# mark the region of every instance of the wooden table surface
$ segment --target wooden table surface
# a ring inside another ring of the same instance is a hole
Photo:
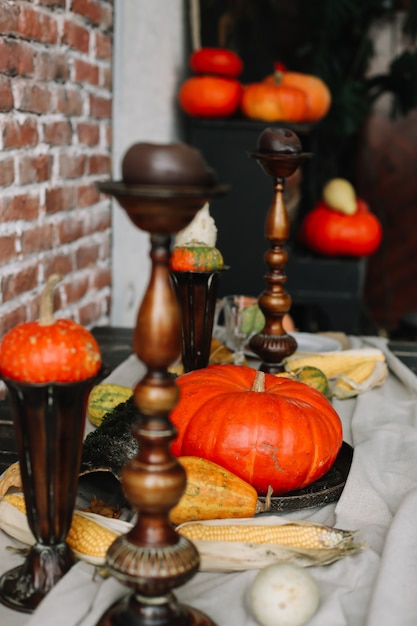
[[[103,360],[112,371],[115,368],[132,354],[133,329],[112,327],[96,327],[92,331],[102,349]],[[2,473],[9,465],[17,460],[17,455],[14,434],[13,424],[11,418],[7,399],[0,402],[0,473]],[[389,347],[393,353],[415,373],[417,374],[417,342],[403,341],[396,340],[388,342]]]

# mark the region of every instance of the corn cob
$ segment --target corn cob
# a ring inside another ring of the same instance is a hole
[[[337,382],[341,382],[345,379],[355,384],[359,384],[370,377],[375,367],[375,361],[371,360],[366,360],[361,363],[354,366],[344,371],[342,379]],[[348,386],[348,381],[344,383]]]
[[[78,554],[99,559],[104,559],[108,548],[120,534],[111,530],[104,525],[105,519],[102,524],[98,523],[91,518],[91,514],[84,514],[80,512],[74,512],[71,526],[66,539],[69,546]],[[9,503],[22,513],[26,514],[26,509],[23,496],[16,493],[4,495],[3,501]]]
[[[109,547],[113,542],[117,538],[118,534],[91,520],[79,514],[74,513],[72,523],[66,539],[71,548],[77,552],[93,557],[104,558]]]
[[[4,496],[11,487],[14,487],[18,489],[22,488],[21,476],[20,471],[20,466],[19,462],[15,462],[6,469],[0,481],[0,497]]]
[[[286,524],[269,526],[253,525],[214,525],[194,523],[179,527],[178,532],[191,540],[238,542],[264,544],[283,545],[311,549],[333,548],[344,538],[344,532],[323,526],[311,524],[307,525],[290,523]]]
[[[192,540],[200,554],[200,571],[238,571],[263,568],[272,563],[283,562],[292,562],[304,567],[326,565],[361,550],[363,546],[353,541],[354,532],[313,523],[307,520],[303,520],[279,524],[275,517],[265,516],[256,521],[252,519],[193,522],[180,525],[176,530],[182,535]]]
[[[25,502],[23,496],[17,493],[9,493],[11,494],[6,494],[3,498],[4,501],[7,502],[12,505],[20,511],[25,514],[26,514],[26,509]]]

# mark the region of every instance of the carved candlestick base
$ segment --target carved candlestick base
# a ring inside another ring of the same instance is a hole
[[[267,283],[267,287],[259,297],[259,306],[265,316],[265,325],[261,332],[254,335],[250,341],[250,348],[262,361],[260,369],[266,372],[273,373],[283,371],[282,360],[294,353],[297,347],[296,339],[285,332],[282,322],[284,315],[289,312],[291,305],[291,298],[284,288],[286,278],[284,270],[288,256],[284,247],[289,237],[290,231],[290,225],[284,197],[285,179],[296,171],[303,161],[311,155],[306,153],[290,154],[254,152],[250,155],[256,159],[267,174],[271,176],[274,186],[274,197],[266,218],[265,227],[265,236],[271,245],[264,257],[268,268],[265,276]]]
[[[198,571],[199,555],[193,544],[177,534],[169,519],[169,512],[180,499],[186,484],[185,471],[170,451],[170,445],[175,436],[175,431],[169,419],[169,413],[178,401],[177,385],[167,369],[181,353],[181,318],[176,295],[171,282],[169,265],[171,234],[183,229],[209,198],[225,193],[227,188],[222,186],[203,188],[174,188],[126,185],[121,182],[99,183],[100,190],[113,195],[137,227],[150,233],[152,266],[149,284],[139,310],[134,337],[134,351],[147,367],[147,372],[133,392],[140,417],[133,432],[138,444],[139,454],[123,469],[122,482],[126,497],[138,514],[137,523],[128,534],[117,539],[107,553],[107,565],[112,575],[132,589],[133,593],[127,600],[111,608],[99,622],[99,626],[175,626],[214,625],[208,617],[196,610],[178,603],[172,590],[188,581]]]

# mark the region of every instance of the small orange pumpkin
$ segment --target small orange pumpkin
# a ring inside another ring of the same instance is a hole
[[[248,84],[243,91],[241,101],[241,109],[243,114],[250,119],[256,119],[269,122],[285,121],[297,123],[305,120],[307,99],[305,94],[300,88],[264,82]]]
[[[324,117],[329,110],[331,103],[331,94],[329,89],[323,80],[316,76],[299,72],[291,72],[283,70],[281,64],[276,64],[276,70],[273,74],[265,78],[263,82],[267,84],[283,87],[285,86],[299,89],[303,91],[306,97],[306,102],[304,115],[301,121],[306,122],[313,122],[318,121]]]
[[[54,274],[48,281],[42,295],[39,321],[31,321],[19,324],[7,332],[0,345],[0,373],[4,377],[23,382],[32,383],[40,383],[75,382],[87,379],[96,375],[101,367],[101,355],[99,347],[93,335],[85,328],[74,321],[67,319],[55,319],[53,315],[53,290],[60,278]]]
[[[222,253],[217,248],[209,246],[203,243],[196,243],[182,246],[175,246],[171,253],[170,266],[171,270],[178,271],[215,271],[223,268],[224,264]]]
[[[363,257],[372,255],[377,251],[381,243],[383,235],[382,225],[376,215],[371,212],[369,206],[363,199],[356,198],[357,211],[352,215],[345,214],[332,208],[323,199],[317,202],[305,217],[298,234],[298,239],[314,252],[328,256],[340,256]]]

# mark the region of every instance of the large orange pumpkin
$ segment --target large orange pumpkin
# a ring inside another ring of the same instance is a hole
[[[249,367],[233,365],[215,365],[185,374],[177,379],[180,390],[180,401],[171,414],[172,421],[179,433],[171,448],[176,456],[198,456],[214,462],[235,474],[253,486],[259,494],[266,494],[270,485],[276,495],[304,487],[323,476],[332,466],[342,445],[342,425],[339,417],[328,400],[318,391],[301,382],[258,372]]]
[[[323,118],[327,113],[331,104],[331,92],[323,80],[316,76],[299,72],[282,71],[281,69],[277,69],[274,74],[266,77],[263,82],[267,84],[276,86],[297,88],[303,91],[306,97],[306,104],[303,122],[314,122]]]
[[[296,87],[290,87],[271,83],[261,82],[247,85],[243,90],[240,106],[243,114],[248,118],[271,122],[283,121],[296,123],[305,120],[307,101],[306,94],[300,89]]]

